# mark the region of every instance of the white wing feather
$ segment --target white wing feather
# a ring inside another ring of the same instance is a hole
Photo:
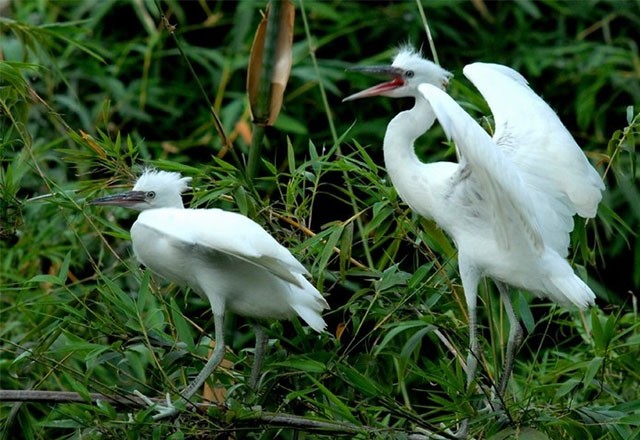
[[[453,99],[440,89],[429,84],[421,84],[418,89],[429,102],[448,137],[453,139],[459,150],[461,157],[461,165],[470,168],[473,176],[473,184],[480,185],[479,191],[489,207],[492,217],[492,225],[499,244],[505,248],[509,248],[511,239],[514,234],[525,235],[535,252],[541,252],[544,244],[533,210],[533,206],[525,187],[517,171],[496,146],[492,139]]]
[[[463,71],[484,96],[493,114],[495,123],[494,141],[517,169],[535,204],[536,216],[546,243],[563,256],[568,255],[569,233],[573,228],[573,215],[577,213],[583,217],[594,217],[604,189],[602,180],[568,131],[548,104],[530,89],[525,78],[511,68],[497,64],[475,63],[465,67]]]

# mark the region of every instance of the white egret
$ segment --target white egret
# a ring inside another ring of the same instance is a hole
[[[146,169],[137,180],[132,191],[92,200],[92,204],[122,206],[142,211],[131,228],[131,236],[134,253],[139,262],[157,274],[179,285],[189,287],[210,301],[213,312],[215,331],[215,348],[211,357],[197,376],[180,394],[185,401],[189,400],[217,367],[224,357],[224,313],[228,310],[241,316],[268,319],[286,319],[298,314],[314,331],[321,332],[327,327],[320,313],[329,306],[318,290],[305,278],[310,275],[303,265],[258,224],[243,215],[218,209],[184,209],[181,193],[188,188],[191,177],[183,177],[178,173]],[[262,362],[262,354],[267,341],[263,330],[256,325],[256,348],[250,383],[255,387]],[[175,414],[177,412],[167,395],[167,406],[157,406],[156,419]]]
[[[458,250],[459,269],[469,315],[469,353],[467,359],[467,386],[471,386],[475,377],[479,352],[476,330],[477,286],[483,276],[494,280],[505,306],[510,326],[504,369],[497,391],[503,393],[513,367],[515,351],[522,337],[522,330],[512,306],[507,285],[524,289],[560,304],[576,306],[583,309],[594,303],[595,294],[574,272],[566,260],[574,214],[589,218],[595,216],[604,188],[602,180],[553,110],[529,88],[525,79],[512,68],[495,64],[475,63],[464,67],[464,73],[487,99],[495,121],[495,133],[492,138],[444,91],[452,74],[407,48],[399,50],[391,66],[361,67],[353,70],[388,75],[391,80],[347,97],[345,101],[374,96],[411,97],[416,100],[412,109],[397,114],[388,125],[383,144],[385,166],[392,182],[401,198],[417,213],[433,220],[452,237]],[[414,141],[432,126],[436,118],[457,147],[460,162],[422,163],[414,152]]]

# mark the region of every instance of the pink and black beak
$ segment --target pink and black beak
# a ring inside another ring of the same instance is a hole
[[[343,102],[364,98],[382,95],[405,85],[404,74],[404,70],[393,66],[365,66],[349,68],[348,70],[370,74],[386,76],[386,77],[391,78],[390,80],[351,95],[343,99]]]
[[[90,201],[89,204],[96,205],[111,205],[125,207],[132,207],[140,203],[145,202],[146,198],[146,191],[130,191],[128,192],[122,193],[104,197],[98,198]]]

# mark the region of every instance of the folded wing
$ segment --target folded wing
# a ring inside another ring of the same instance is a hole
[[[138,221],[143,223],[147,227],[156,229],[176,240],[189,244],[197,245],[199,249],[220,252],[255,265],[268,271],[280,278],[299,287],[303,287],[300,277],[308,275],[308,271],[291,253],[288,249],[281,245],[257,223],[243,215],[218,209],[191,209],[177,210],[171,208],[155,210],[153,216],[140,216]]]

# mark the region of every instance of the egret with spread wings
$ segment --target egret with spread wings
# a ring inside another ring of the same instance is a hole
[[[522,330],[512,306],[507,285],[524,289],[560,304],[585,308],[594,303],[595,294],[574,272],[567,260],[570,233],[574,227],[573,216],[594,217],[604,189],[602,180],[553,110],[529,87],[526,80],[512,68],[496,64],[476,63],[464,67],[464,73],[487,99],[495,121],[495,133],[492,138],[444,91],[451,77],[450,73],[405,47],[399,51],[391,66],[360,67],[352,70],[388,75],[391,80],[347,97],[345,101],[373,96],[410,97],[416,101],[413,107],[396,115],[388,125],[383,144],[385,166],[392,182],[401,198],[417,213],[433,220],[450,235],[457,247],[460,274],[469,314],[469,353],[467,359],[467,385],[471,386],[475,377],[479,352],[476,330],[477,286],[482,277],[489,277],[495,281],[506,309],[510,324],[504,370],[498,386],[499,393],[503,393],[513,367],[515,350],[522,336]],[[437,118],[448,136],[454,140],[459,156],[459,162],[422,163],[414,152],[414,141],[433,125]]]

